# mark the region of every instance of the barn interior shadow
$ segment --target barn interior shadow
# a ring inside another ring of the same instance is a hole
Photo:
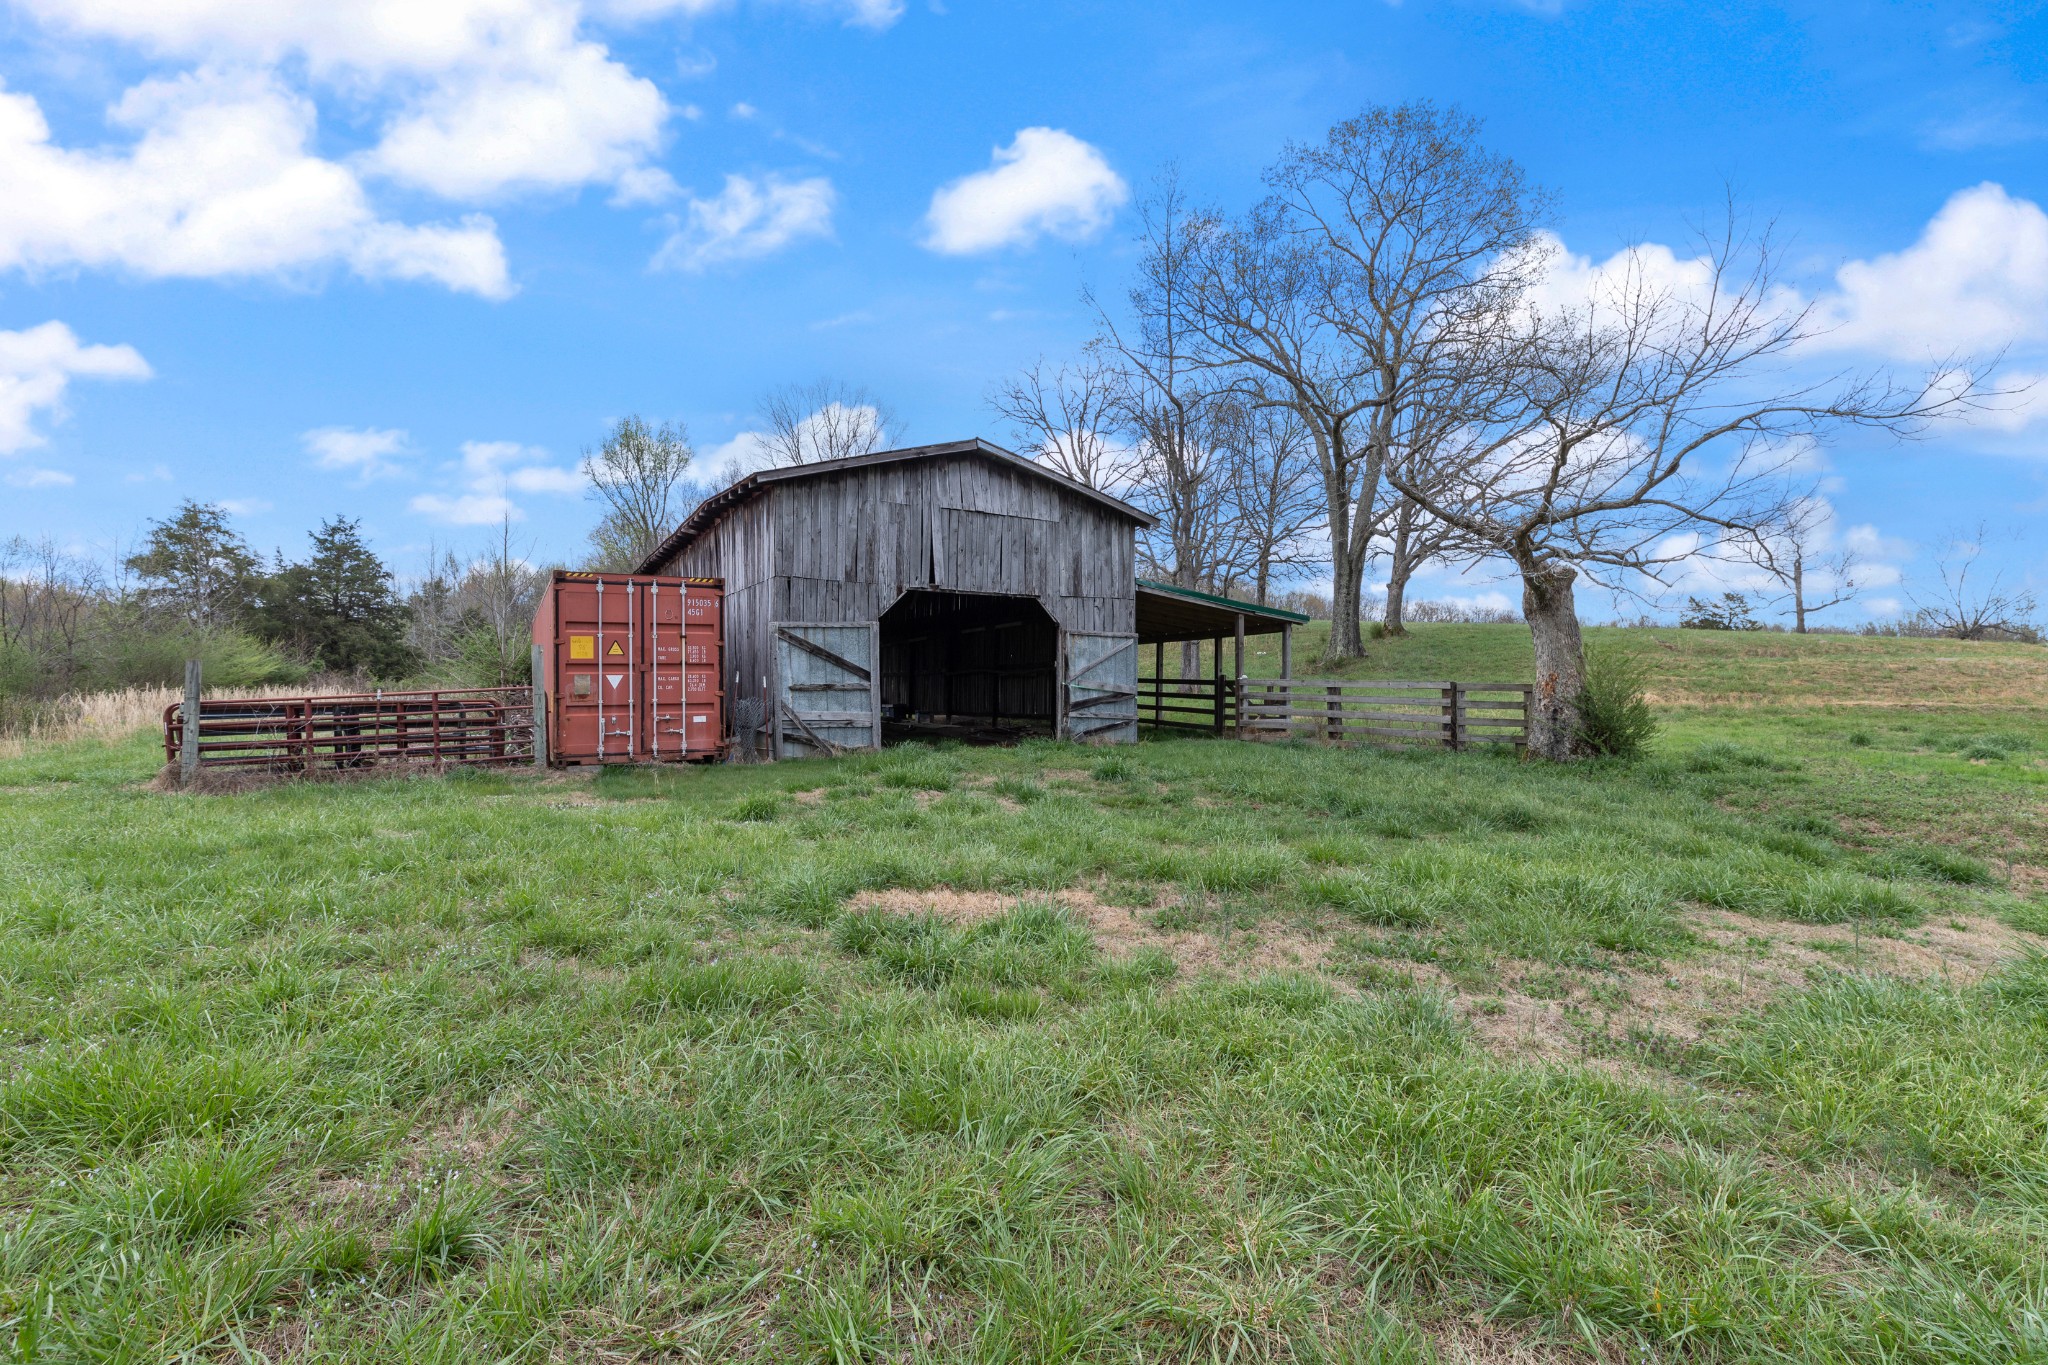
[[[906,592],[880,619],[881,697],[885,743],[946,739],[983,744],[1008,744],[1030,736],[1055,733],[1059,628],[1035,598],[919,589]]]

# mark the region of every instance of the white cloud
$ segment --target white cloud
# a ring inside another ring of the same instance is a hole
[[[471,216],[458,225],[407,226],[378,217],[353,172],[307,152],[316,117],[311,102],[262,73],[210,70],[143,83],[129,90],[109,113],[110,122],[139,134],[127,149],[80,151],[55,146],[39,104],[29,95],[0,91],[0,269],[120,268],[151,277],[234,277],[296,275],[338,261],[365,278],[426,279],[495,299],[511,293],[502,246],[489,219]]]
[[[721,193],[711,200],[693,198],[688,205],[689,224],[675,232],[655,255],[653,267],[697,271],[722,263],[761,258],[805,238],[831,237],[836,193],[830,181],[822,176],[791,182],[772,175],[759,180],[730,174]]]
[[[412,511],[451,525],[466,526],[496,524],[506,520],[517,521],[524,519],[525,513],[501,494],[471,494],[448,495],[422,494],[411,499],[409,505]]]
[[[611,59],[595,44],[578,41],[544,53],[540,61],[450,75],[416,106],[390,124],[381,143],[362,160],[367,170],[450,199],[473,200],[520,190],[564,190],[590,183],[645,185],[657,170],[644,164],[657,149],[669,109],[659,89]]]
[[[18,331],[0,331],[0,457],[43,444],[47,438],[34,425],[39,414],[62,417],[64,396],[72,378],[148,379],[152,370],[137,351],[126,345],[82,345],[73,331],[62,322],[52,321]]]
[[[657,167],[640,167],[626,172],[619,177],[613,194],[608,202],[615,207],[664,203],[682,192],[669,173]]]
[[[1833,326],[1818,348],[1866,350],[1906,361],[1922,361],[1954,352],[1985,353],[2022,341],[2048,338],[2048,216],[2037,203],[2011,196],[2002,186],[1988,182],[1953,194],[1913,245],[1902,251],[1847,263],[1836,274],[1837,291],[1821,300],[1822,314]]]
[[[328,427],[306,431],[300,439],[319,467],[332,470],[352,471],[364,482],[402,472],[403,466],[396,458],[407,449],[409,439],[406,431],[395,429]]]
[[[4,480],[10,487],[25,489],[72,486],[76,481],[75,477],[67,472],[44,468],[25,468],[9,471]]]
[[[236,516],[250,516],[273,510],[274,504],[268,500],[259,498],[249,498],[243,499],[227,498],[219,500],[218,505],[229,514]]]
[[[615,181],[656,152],[670,110],[658,88],[614,59],[604,45],[583,34],[584,8],[573,0],[361,0],[346,5],[314,0],[18,0],[54,29],[127,42],[162,58],[303,70],[309,82],[384,111],[381,141],[362,158],[367,169],[450,198],[471,199],[522,189],[554,189]]]
[[[1993,405],[1976,416],[1977,423],[2005,432],[2014,433],[2022,431],[2038,422],[2048,421],[2048,373],[2012,371],[1997,375],[1992,384],[2007,396],[1992,401]]]
[[[573,495],[583,492],[584,482],[577,471],[547,464],[547,451],[512,441],[466,441],[461,447],[461,459],[455,467],[462,489],[448,494],[430,493],[414,497],[409,504],[412,511],[453,525],[477,525],[523,520],[526,512],[509,497],[510,492]]]
[[[946,254],[965,254],[1032,245],[1042,234],[1068,241],[1081,241],[1104,230],[1129,197],[1129,188],[1098,149],[1060,129],[1033,127],[1019,130],[1010,146],[993,149],[993,166],[945,185],[934,193],[927,217],[926,247]]]

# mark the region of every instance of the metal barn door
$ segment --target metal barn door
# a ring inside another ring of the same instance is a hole
[[[1135,743],[1138,737],[1137,686],[1137,635],[1069,632],[1065,636],[1064,736],[1090,742]]]
[[[845,624],[774,623],[775,680],[769,720],[776,758],[880,748],[881,738],[879,695],[879,627],[877,623]]]

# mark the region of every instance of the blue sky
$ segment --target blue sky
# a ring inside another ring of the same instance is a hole
[[[323,515],[355,515],[399,570],[417,569],[430,545],[480,546],[508,507],[534,556],[574,556],[595,514],[566,473],[619,414],[685,421],[704,459],[746,433],[765,389],[826,376],[865,386],[896,409],[905,441],[1008,435],[983,404],[990,383],[1037,357],[1073,354],[1090,331],[1079,288],[1117,289],[1130,261],[1131,199],[1170,160],[1199,199],[1241,207],[1275,153],[1371,103],[1429,97],[1483,116],[1489,141],[1557,193],[1564,249],[1597,262],[1631,242],[1679,244],[1730,190],[1788,243],[1793,282],[1841,324],[1840,363],[1911,362],[1924,350],[2004,351],[2009,376],[2048,375],[2048,12],[2042,5],[1765,7],[1566,4],[1000,5],[909,0],[265,0],[12,0],[0,31],[0,534],[44,534],[109,555],[185,496],[228,502],[254,545],[294,552]],[[1944,534],[1989,520],[1998,562],[2048,592],[2048,401],[2037,394],[1993,422],[1905,447],[1853,438],[1827,452],[1826,496],[1881,578],[1846,619],[1905,601]],[[1438,581],[1423,590],[1469,597],[1492,586]]]

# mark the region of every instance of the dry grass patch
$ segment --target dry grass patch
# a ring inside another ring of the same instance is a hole
[[[1813,972],[1851,970],[1925,981],[1970,985],[2041,945],[2041,939],[1986,918],[1927,925],[1893,935],[1875,936],[1848,925],[1816,926],[1703,910],[1690,923],[1704,949],[1650,971],[1620,964],[1602,974],[1526,964],[1503,965],[1499,993],[1462,992],[1447,974],[1424,963],[1403,966],[1412,979],[1452,992],[1480,1042],[1497,1055],[1552,1061],[1587,1061],[1588,1045],[1648,1036],[1689,1043],[1732,1019],[1760,1012],[1780,996],[1804,986]]]
[[[1215,975],[1241,980],[1275,971],[1319,971],[1327,964],[1335,944],[1334,925],[1303,927],[1264,924],[1251,931],[1218,934],[1205,930],[1167,930],[1150,920],[1151,911],[1103,901],[1094,890],[1071,888],[1047,896],[1087,927],[1104,955],[1122,961],[1145,949],[1164,952],[1184,976]],[[877,909],[900,916],[932,915],[960,928],[1002,917],[1026,899],[1011,893],[949,889],[911,890],[896,888],[859,893],[847,903],[850,910]]]

